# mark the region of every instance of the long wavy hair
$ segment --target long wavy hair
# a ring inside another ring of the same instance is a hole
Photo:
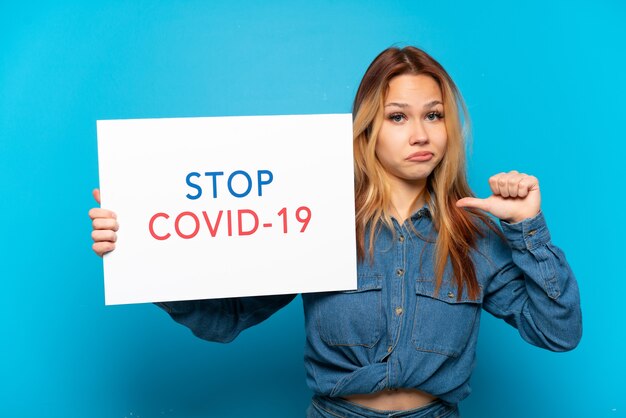
[[[477,299],[480,292],[474,265],[470,257],[470,251],[475,245],[477,236],[483,235],[479,226],[479,220],[489,225],[488,217],[481,212],[458,208],[455,203],[459,198],[473,196],[466,177],[465,146],[466,137],[469,133],[469,118],[465,104],[453,80],[439,63],[425,52],[417,48],[409,46],[401,49],[396,47],[388,48],[378,55],[370,65],[362,79],[353,104],[353,141],[354,153],[357,253],[360,261],[368,257],[372,261],[375,238],[383,224],[393,228],[389,209],[391,205],[391,192],[386,172],[376,156],[375,149],[384,116],[384,101],[392,79],[400,75],[428,75],[437,82],[442,92],[444,111],[444,121],[447,133],[447,148],[442,160],[428,177],[425,194],[437,234],[434,263],[437,293],[441,285],[446,265],[449,259],[457,288],[457,299],[461,298],[464,287],[470,298]],[[369,245],[366,250],[366,231],[369,231]]]

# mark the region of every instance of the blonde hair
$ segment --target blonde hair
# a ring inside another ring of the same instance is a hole
[[[443,159],[428,177],[425,197],[430,209],[434,225],[438,233],[436,242],[435,263],[436,291],[440,289],[447,260],[450,260],[460,300],[464,286],[470,298],[477,299],[480,292],[473,263],[470,257],[470,250],[475,244],[477,235],[482,235],[477,219],[490,226],[487,215],[479,212],[464,210],[456,207],[456,200],[473,195],[466,178],[465,139],[469,132],[469,117],[463,100],[455,84],[442,66],[425,52],[411,46],[403,48],[388,48],[376,57],[367,70],[358,89],[353,106],[353,141],[354,153],[357,253],[360,260],[365,259],[367,254],[372,261],[374,245],[379,229],[383,224],[393,229],[391,217],[387,209],[391,207],[391,192],[386,172],[376,156],[375,149],[384,116],[384,101],[391,79],[403,74],[428,75],[437,82],[442,92],[447,138],[447,147]],[[365,244],[368,227],[369,231],[369,245],[366,252]]]

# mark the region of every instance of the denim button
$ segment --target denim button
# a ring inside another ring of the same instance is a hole
[[[394,348],[390,345],[389,347],[388,345],[387,352],[390,353],[393,349]]]
[[[402,276],[404,274],[404,270],[402,269],[398,269],[397,268],[396,273],[398,276]]]
[[[404,236],[402,235],[400,235],[398,239],[400,241],[398,242],[403,242],[404,240]]]
[[[536,232],[536,230],[532,230],[528,232],[527,235],[529,236],[533,236]]]
[[[454,298],[454,296],[455,296],[453,292],[448,292],[447,296],[450,298]]]
[[[403,308],[401,307],[396,307],[395,310],[396,315],[399,316],[403,313]]]

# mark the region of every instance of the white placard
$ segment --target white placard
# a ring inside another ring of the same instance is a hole
[[[356,289],[356,253],[354,219],[354,189],[351,115],[346,114],[149,119],[97,121],[100,182],[102,207],[116,211],[120,227],[115,251],[104,256],[105,300],[106,305]]]

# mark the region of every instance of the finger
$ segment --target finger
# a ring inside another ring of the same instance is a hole
[[[507,173],[499,173],[489,178],[489,183],[491,190],[493,194],[498,196],[501,195],[500,188],[500,179]]]
[[[115,231],[109,230],[93,230],[91,235],[94,242],[116,242],[117,238],[117,233],[116,235]]]
[[[509,193],[509,183],[510,175],[506,173],[498,177],[497,183],[500,196],[504,198],[508,198],[510,196]]]
[[[93,189],[92,193],[94,197],[94,198],[99,205],[101,202],[100,193],[99,189],[95,188],[97,189]]]
[[[111,218],[116,219],[117,217],[115,213],[109,210],[100,208],[91,208],[89,212],[89,217],[93,220],[97,218]]]
[[[519,197],[525,197],[532,191],[538,189],[538,180],[536,177],[528,175],[524,175],[524,177],[520,180],[519,185]]]
[[[507,185],[508,193],[509,197],[514,198],[518,197],[519,195],[520,181],[522,180],[523,176],[516,172],[511,172],[507,178]]]
[[[113,251],[115,248],[115,244],[111,242],[97,242],[92,245],[92,248],[95,253],[101,257],[106,253]]]
[[[119,225],[114,218],[95,218],[92,223],[93,229],[96,230],[106,230],[119,231]]]
[[[489,204],[486,199],[482,199],[470,197],[459,199],[456,203],[457,207],[473,208],[482,210],[489,211]]]

